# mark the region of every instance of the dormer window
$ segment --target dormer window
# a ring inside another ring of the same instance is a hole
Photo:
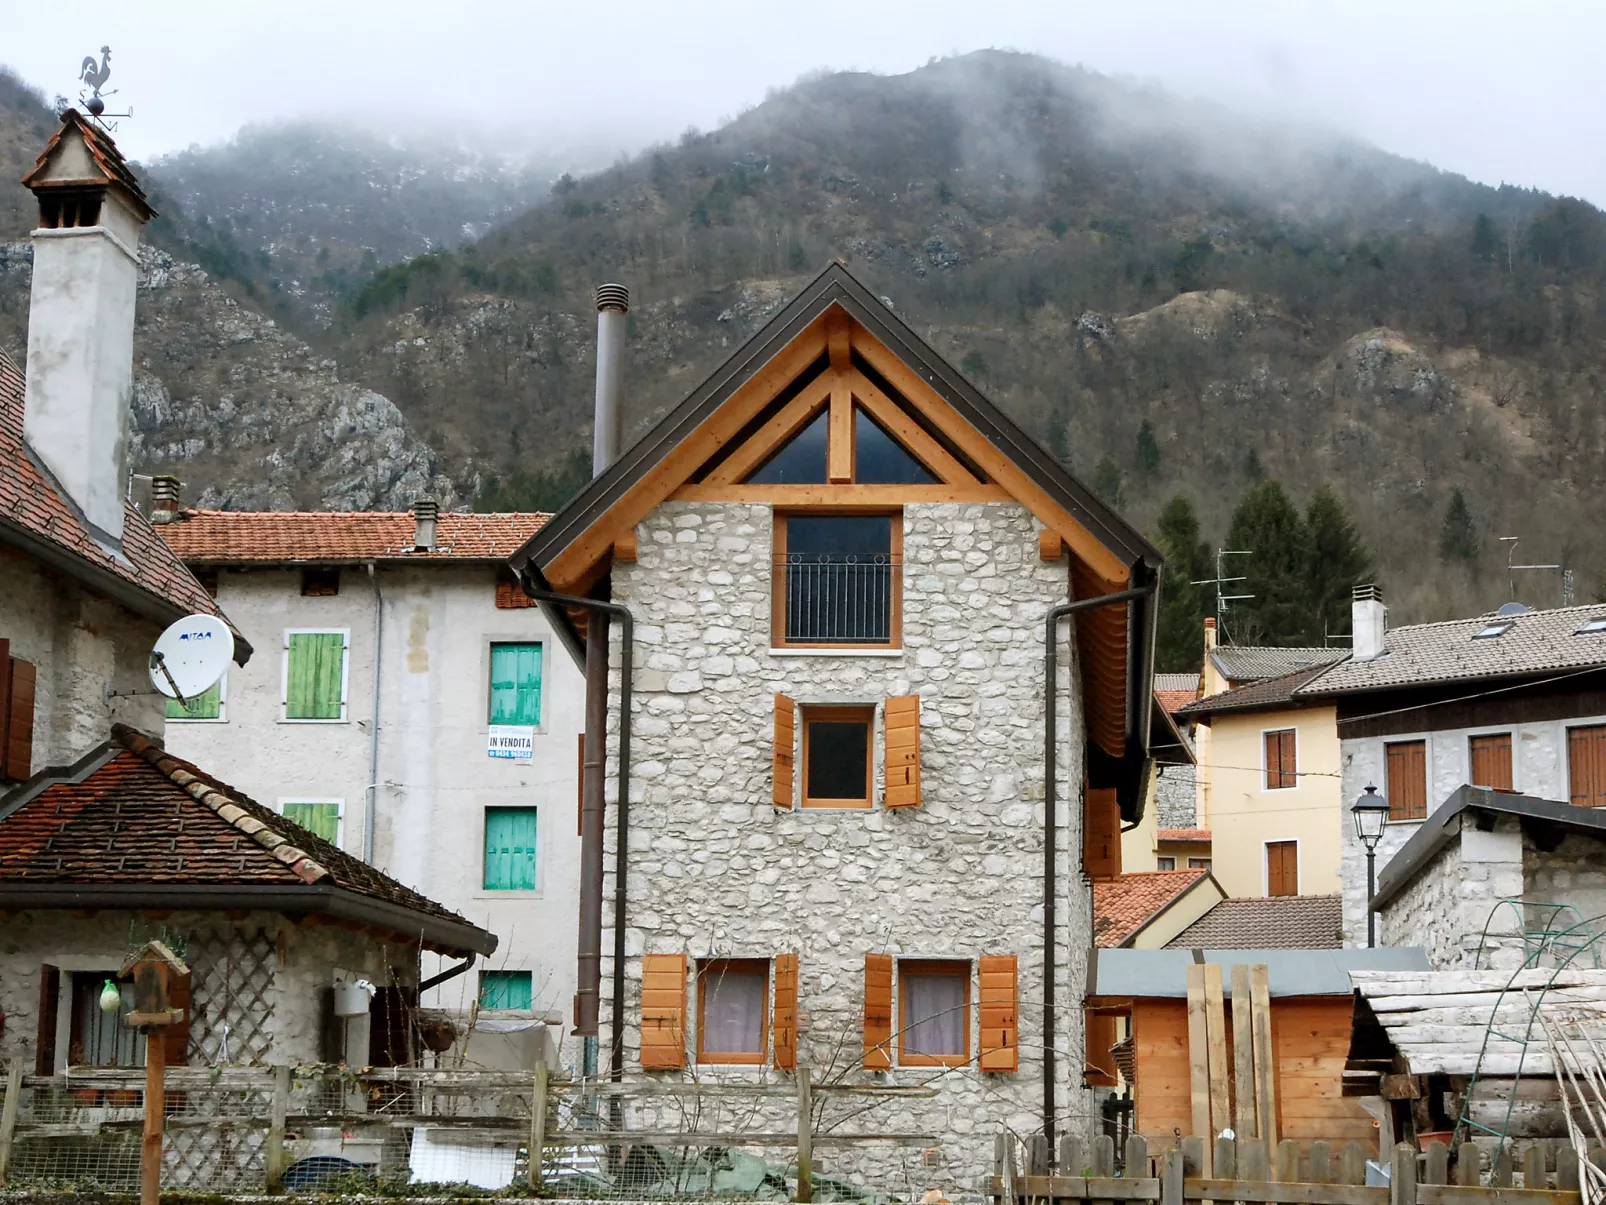
[[[1575,634],[1597,634],[1606,633],[1606,615],[1593,617],[1587,620],[1577,629]]]

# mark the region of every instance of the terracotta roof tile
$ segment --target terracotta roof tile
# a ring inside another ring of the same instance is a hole
[[[464,919],[183,760],[126,726],[116,725],[102,755],[108,759],[86,772],[51,772],[13,791],[8,800],[0,799],[0,883],[24,884],[213,885],[241,886],[317,884],[339,887],[434,918],[468,925]]]
[[[1334,949],[1342,947],[1342,920],[1340,896],[1335,895],[1224,899],[1167,944],[1169,948],[1230,949]]]
[[[1165,690],[1155,689],[1155,697],[1164,711],[1168,714],[1173,714],[1194,701],[1198,698],[1198,689],[1189,690]]]
[[[35,166],[21,179],[24,187],[32,187],[68,129],[76,129],[83,137],[87,150],[107,182],[120,186],[147,216],[155,216],[145,193],[132,169],[111,137],[95,122],[84,117],[75,109],[70,108],[61,113],[60,124],[38,157]]]
[[[21,538],[47,541],[72,554],[85,567],[111,574],[148,596],[152,602],[165,604],[176,613],[206,613],[224,618],[216,603],[130,502],[126,504],[121,558],[111,555],[91,536],[81,516],[27,449],[23,439],[25,379],[18,366],[0,351],[0,542],[12,533]]]
[[[1157,839],[1161,841],[1188,842],[1210,842],[1212,838],[1211,830],[1203,828],[1162,828],[1157,831]]]
[[[538,511],[486,514],[442,513],[437,520],[436,549],[427,552],[414,550],[415,519],[410,512],[317,512],[233,511],[185,509],[178,520],[156,528],[179,557],[192,564],[226,564],[349,561],[403,559],[410,561],[506,560],[551,517]]]
[[[1301,701],[1296,692],[1325,672],[1332,663],[1325,661],[1297,669],[1279,676],[1252,682],[1243,686],[1199,699],[1178,711],[1179,718],[1184,719],[1219,713],[1245,712],[1268,708],[1290,707]]]
[[[1103,948],[1120,947],[1162,911],[1211,872],[1201,868],[1183,870],[1142,872],[1123,875],[1118,879],[1094,882],[1094,944]]]

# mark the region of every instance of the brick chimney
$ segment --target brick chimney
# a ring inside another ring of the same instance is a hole
[[[1354,587],[1352,594],[1352,655],[1354,660],[1363,661],[1376,659],[1386,651],[1387,609],[1383,602],[1381,588],[1373,584]]]
[[[38,198],[39,225],[32,235],[34,253],[27,353],[24,438],[103,544],[118,545],[123,532],[138,243],[141,227],[155,214],[108,133],[69,108],[36,167],[22,181]]]

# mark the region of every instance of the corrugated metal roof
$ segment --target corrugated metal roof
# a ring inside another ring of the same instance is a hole
[[[1430,967],[1424,950],[1414,947],[1393,948],[1204,950],[1203,961],[1227,967],[1238,964],[1264,964],[1268,967],[1270,994],[1275,997],[1351,994],[1351,970],[1427,971]],[[1186,998],[1186,969],[1194,960],[1194,951],[1179,949],[1097,949],[1090,955],[1088,996]],[[1230,975],[1223,971],[1224,986],[1230,999]]]

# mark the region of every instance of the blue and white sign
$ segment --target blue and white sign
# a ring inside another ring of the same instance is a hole
[[[492,758],[523,760],[533,759],[533,738],[535,731],[534,726],[490,725],[488,731],[488,756]]]

